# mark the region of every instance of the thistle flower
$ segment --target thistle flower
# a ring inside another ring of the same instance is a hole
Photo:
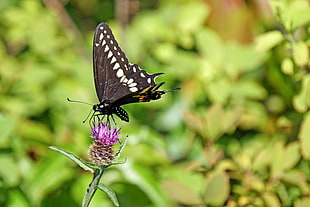
[[[116,128],[111,129],[109,123],[107,122],[102,123],[99,119],[99,123],[93,127],[91,131],[92,135],[91,138],[94,138],[96,142],[99,142],[105,145],[110,146],[115,144],[119,141],[120,135],[119,137],[120,131],[120,129],[116,129]]]
[[[94,141],[90,147],[89,150],[89,159],[94,163],[100,165],[110,165],[115,157],[114,152],[112,148],[112,146],[118,142],[120,137],[120,127],[119,129],[115,128],[111,128],[108,122],[103,123],[99,120],[98,124],[94,125],[94,126],[91,130],[92,136],[89,136],[94,139]]]

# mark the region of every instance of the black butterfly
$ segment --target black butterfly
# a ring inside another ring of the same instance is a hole
[[[161,95],[165,94],[168,90],[158,90],[158,88],[164,84],[164,82],[157,84],[155,82],[155,78],[163,73],[150,74],[143,70],[136,64],[131,64],[115,39],[110,28],[106,23],[102,22],[97,27],[95,31],[93,43],[93,63],[94,79],[97,96],[100,102],[100,103],[93,106],[94,113],[99,112],[97,115],[110,115],[115,114],[122,120],[128,122],[129,118],[127,112],[119,106],[126,104],[138,102],[147,102],[161,98]],[[179,88],[175,88],[174,90],[179,90]]]

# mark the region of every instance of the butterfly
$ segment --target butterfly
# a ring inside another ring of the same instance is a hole
[[[93,66],[94,80],[97,96],[100,102],[101,103],[93,105],[93,110],[96,115],[103,115],[112,116],[114,114],[124,121],[129,122],[129,118],[128,114],[121,106],[126,104],[140,102],[148,102],[153,100],[160,99],[162,95],[169,91],[179,90],[180,88],[169,90],[158,90],[165,82],[155,83],[155,78],[164,73],[160,73],[150,74],[140,68],[137,64],[133,64],[129,62],[127,57],[118,44],[110,28],[106,23],[102,22],[96,28],[93,41]]]

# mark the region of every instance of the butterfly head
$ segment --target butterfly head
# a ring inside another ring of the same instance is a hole
[[[111,103],[109,102],[111,101],[106,100],[108,101],[103,101],[98,104],[93,105],[93,110],[96,112],[100,112],[100,114],[105,115],[110,115],[110,114],[108,109]]]

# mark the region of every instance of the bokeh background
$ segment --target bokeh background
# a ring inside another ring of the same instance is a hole
[[[94,104],[98,102],[93,84],[92,65],[92,37],[96,25],[103,21],[110,25],[118,41],[132,63],[136,63],[150,73],[165,72],[157,80],[166,82],[162,89],[182,88],[182,90],[164,95],[162,99],[148,103],[131,104],[124,107],[129,113],[131,122],[118,122],[124,138],[128,134],[128,142],[120,160],[126,159],[126,163],[109,168],[104,174],[102,182],[114,190],[122,207],[233,206],[304,207],[310,206],[310,112],[309,35],[310,16],[309,1],[305,0],[141,0],[43,0],[0,0],[0,206],[17,207],[60,206],[71,207],[80,206],[88,185],[92,178],[92,174],[83,170],[70,160],[47,147],[52,145],[68,150],[85,159],[91,142],[89,125],[82,123],[91,109],[89,105],[66,102],[66,97]],[[104,193],[97,191],[91,206],[114,206]]]

